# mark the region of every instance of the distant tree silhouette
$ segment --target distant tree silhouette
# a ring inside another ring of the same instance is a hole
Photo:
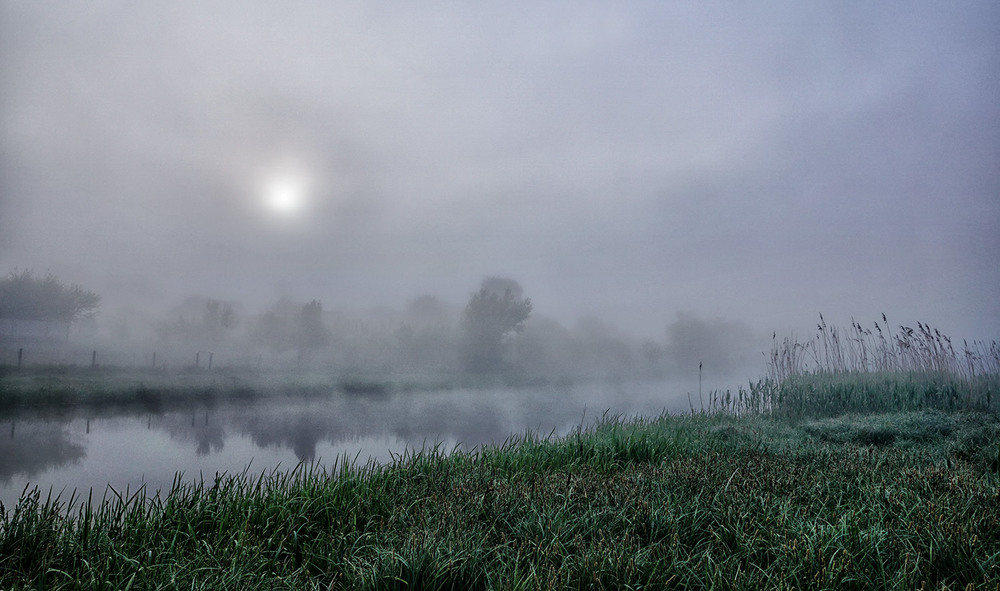
[[[301,319],[300,308],[287,298],[282,298],[276,302],[256,319],[251,330],[251,337],[253,341],[270,349],[276,353],[293,349],[301,342],[296,338]]]
[[[176,320],[165,320],[159,323],[157,331],[161,339],[182,342],[186,345],[210,349],[234,338],[241,319],[235,303],[201,296],[189,296],[170,311],[170,315],[176,316]]]
[[[257,318],[251,330],[251,338],[258,344],[268,347],[274,352],[297,351],[301,361],[306,359],[309,354],[329,344],[330,332],[325,326],[322,315],[322,303],[315,299],[305,304],[298,304],[287,298],[282,298]]]
[[[213,299],[209,299],[205,301],[201,328],[205,335],[211,343],[217,343],[227,331],[233,330],[238,325],[238,317],[235,311],[232,303]]]
[[[489,277],[483,281],[478,292],[472,294],[464,312],[462,324],[465,335],[465,347],[463,353],[463,361],[467,370],[474,373],[488,373],[501,371],[507,368],[506,353],[509,347],[511,337],[522,330],[532,311],[532,304],[529,298],[521,298],[522,288],[515,280],[499,277]]]
[[[481,284],[481,289],[485,289],[499,296],[504,296],[509,290],[513,298],[518,299],[523,295],[523,290],[521,285],[516,280],[509,278],[497,276],[491,276],[484,279]]]
[[[329,343],[329,334],[323,323],[322,316],[322,303],[315,299],[303,306],[300,313],[299,323],[298,338],[300,349],[314,349],[322,347]]]
[[[15,269],[0,281],[0,318],[27,320],[55,321],[70,324],[82,318],[92,316],[98,309],[100,298],[96,293],[86,290],[75,284],[67,285],[50,273],[42,278],[37,278],[30,269],[20,270]]]

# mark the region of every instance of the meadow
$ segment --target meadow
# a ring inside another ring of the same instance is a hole
[[[775,342],[769,377],[736,392],[712,393],[708,405],[681,416],[637,417],[607,416],[562,438],[527,432],[499,445],[464,451],[432,446],[407,452],[388,465],[360,464],[345,456],[332,469],[304,463],[292,471],[217,475],[194,485],[179,478],[170,492],[150,498],[141,491],[108,491],[103,498],[54,498],[28,490],[16,506],[0,510],[0,588],[145,589],[550,589],[749,588],[826,589],[991,589],[1000,587],[1000,423],[996,345],[973,344],[940,356],[967,364],[945,367],[925,351],[918,365],[896,337],[880,340],[857,325],[845,334],[821,324],[816,340]],[[926,339],[947,342],[923,325],[902,341],[929,350]],[[880,359],[878,366],[858,366],[861,360]]]

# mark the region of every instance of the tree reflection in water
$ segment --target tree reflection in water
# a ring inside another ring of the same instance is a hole
[[[67,422],[57,421],[22,421],[12,420],[10,424],[9,437],[0,438],[0,482],[6,484],[11,482],[14,477],[30,477],[40,472],[79,462],[86,456],[85,446],[70,435]]]
[[[102,466],[89,466],[87,456],[88,446],[97,446],[111,436],[120,447],[111,452],[116,477],[126,472],[138,472],[144,480],[170,481],[175,471],[196,474],[205,469],[231,470],[254,463],[255,470],[274,468],[259,462],[283,462],[281,450],[291,451],[298,461],[338,460],[319,457],[319,445],[325,454],[346,454],[361,461],[444,442],[448,450],[457,444],[468,451],[482,444],[499,444],[530,429],[541,436],[568,432],[584,421],[589,426],[607,410],[610,414],[654,416],[664,411],[687,412],[686,389],[663,383],[640,383],[517,389],[478,389],[389,393],[377,396],[339,393],[261,397],[243,401],[206,400],[194,403],[135,406],[82,406],[49,411],[42,409],[24,411],[5,409],[4,416],[11,426],[8,436],[0,437],[0,483],[8,492],[0,492],[9,499],[11,489],[44,473],[44,478],[71,489],[80,483],[61,480],[60,471],[71,465],[81,466],[91,477],[100,478]],[[178,446],[164,447],[165,442],[175,442]],[[226,447],[227,438],[236,443]]]

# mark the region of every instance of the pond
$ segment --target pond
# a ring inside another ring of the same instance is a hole
[[[329,467],[346,457],[359,463],[391,461],[394,454],[439,444],[443,450],[470,450],[485,444],[497,444],[530,430],[540,435],[565,435],[579,425],[590,426],[605,413],[656,417],[663,412],[676,414],[690,411],[689,392],[698,408],[698,385],[676,382],[627,382],[536,388],[463,389],[387,393],[374,395],[331,391],[328,395],[278,396],[235,402],[195,402],[170,410],[105,409],[74,407],[5,414],[0,425],[0,502],[11,509],[26,487],[39,487],[44,498],[50,491],[66,500],[74,489],[85,498],[92,488],[95,502],[104,496],[109,485],[122,494],[145,485],[147,494],[168,490],[179,471],[185,480],[212,480],[217,473],[249,471],[252,475],[277,469],[290,469],[303,460]]]

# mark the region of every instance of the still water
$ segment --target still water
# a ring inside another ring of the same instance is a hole
[[[85,498],[92,488],[95,501],[104,495],[109,484],[121,493],[145,485],[148,494],[168,490],[178,471],[186,481],[213,480],[216,473],[249,471],[253,474],[291,468],[305,460],[329,467],[346,455],[360,463],[391,461],[393,454],[438,444],[446,451],[499,443],[530,430],[541,435],[564,435],[580,424],[591,425],[605,413],[629,416],[688,412],[691,384],[676,382],[642,382],[514,389],[463,389],[390,393],[382,395],[352,395],[339,392],[310,397],[279,396],[249,401],[207,404],[198,402],[164,411],[76,408],[4,414],[0,428],[0,502],[10,509],[26,487],[39,487],[44,498],[50,490],[65,500],[74,489]],[[698,389],[694,383],[694,405],[698,407]]]

